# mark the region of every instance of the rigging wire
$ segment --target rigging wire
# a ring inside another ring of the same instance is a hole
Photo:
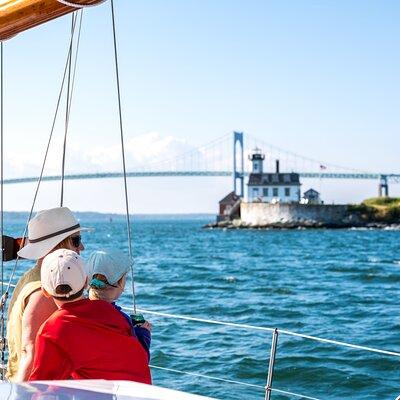
[[[66,148],[67,138],[69,118],[70,94],[71,76],[72,58],[72,51],[74,31],[76,20],[76,12],[73,12],[71,16],[71,36],[70,47],[71,57],[69,57],[67,79],[66,105],[65,116],[64,137],[62,157],[61,176],[61,186],[60,203],[60,207],[63,207],[64,187],[65,164]]]
[[[0,108],[1,106],[0,115],[0,164],[0,224],[1,246],[1,292],[2,298],[4,293],[4,260],[3,262],[4,254],[3,236],[4,230],[4,219],[3,221],[4,213],[3,191],[4,183],[4,153],[3,149],[4,125],[4,81],[3,77],[4,73],[3,55],[3,41],[0,44],[0,83]],[[5,351],[5,330],[4,307],[2,307],[1,312],[1,368],[1,379],[4,380]]]
[[[59,92],[49,137],[44,156],[40,174],[37,180],[37,183],[31,207],[28,218],[27,219],[22,237],[22,242],[21,247],[25,246],[24,245],[30,219],[31,219],[36,202],[41,182],[42,182],[45,167],[54,131],[59,109],[62,96],[64,89],[69,59],[72,55],[72,49],[70,45],[66,60],[61,85]],[[1,298],[0,305],[1,311],[4,312],[5,308],[8,298],[13,279],[19,262],[19,258],[18,255],[10,275],[6,289]],[[4,342],[4,336],[3,339]]]
[[[71,90],[70,100],[69,109],[71,109],[72,99],[75,86],[75,80],[77,65],[78,56],[80,45],[80,41],[82,24],[83,14],[83,10],[77,11],[80,15],[79,27],[77,40],[75,52],[75,57],[74,64],[72,81]]]
[[[70,52],[71,56],[69,57],[68,68],[67,88],[66,101],[66,107],[64,139],[63,146],[62,157],[61,180],[61,184],[60,207],[63,207],[64,193],[65,168],[67,137],[69,125],[70,112],[72,103],[72,98],[74,87],[75,81],[75,77],[78,55],[82,22],[83,10],[80,10],[80,20],[79,24],[78,35],[75,53],[74,68],[73,67],[72,80],[71,77],[72,66],[73,52],[73,43],[74,39],[76,22],[78,18],[79,11],[77,11],[72,14],[71,25],[71,31]]]
[[[135,291],[134,270],[133,257],[131,237],[131,229],[129,209],[128,191],[127,184],[127,178],[125,156],[124,135],[123,130],[122,113],[121,100],[120,85],[119,76],[118,55],[117,51],[116,30],[115,23],[114,2],[115,1],[111,0],[111,8],[112,22],[113,34],[114,56],[116,76],[117,92],[118,102],[119,120],[120,134],[121,148],[123,169],[124,189],[125,196],[126,218],[127,226],[128,244],[130,263],[130,267],[132,288],[133,310],[136,315],[136,295]]]

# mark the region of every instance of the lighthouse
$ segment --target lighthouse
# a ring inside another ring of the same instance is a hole
[[[253,202],[276,203],[298,203],[300,200],[300,178],[298,173],[290,172],[280,172],[279,160],[276,160],[276,168],[275,172],[263,172],[263,164],[265,157],[261,149],[257,148],[249,155],[249,159],[252,163],[252,171],[249,176],[247,202]]]
[[[262,174],[263,172],[263,162],[265,158],[265,155],[263,154],[261,149],[257,148],[255,148],[252,153],[252,154],[249,155],[249,159],[252,163],[252,173],[255,174]]]

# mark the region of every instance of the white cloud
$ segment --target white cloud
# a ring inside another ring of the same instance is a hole
[[[128,139],[125,143],[125,153],[127,170],[146,168],[165,160],[172,159],[184,153],[195,150],[188,143],[171,136],[163,136],[157,132],[150,132]],[[98,144],[90,148],[84,148],[78,143],[71,140],[67,145],[66,158],[66,173],[90,173],[122,170],[122,159],[120,142],[109,147]],[[35,176],[39,174],[44,154],[36,154],[28,152],[22,153],[9,152],[5,158],[5,172],[6,178],[16,177]],[[61,170],[62,156],[61,150],[62,146],[62,139],[57,139],[51,146],[46,164],[45,175],[59,175]]]

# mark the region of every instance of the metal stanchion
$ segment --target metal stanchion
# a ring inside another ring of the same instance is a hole
[[[279,333],[277,328],[274,329],[272,336],[272,340],[270,356],[267,380],[265,390],[266,390],[265,395],[265,400],[270,400],[271,398],[271,393],[272,385],[274,370],[276,354]]]

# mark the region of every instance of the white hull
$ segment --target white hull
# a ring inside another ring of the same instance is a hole
[[[55,400],[60,399],[89,400],[89,399],[132,400],[162,400],[166,399],[181,400],[206,400],[211,398],[182,392],[170,389],[128,381],[85,380],[68,380],[64,381],[40,381],[17,384],[6,382],[0,383],[0,399],[14,400],[47,399]]]

